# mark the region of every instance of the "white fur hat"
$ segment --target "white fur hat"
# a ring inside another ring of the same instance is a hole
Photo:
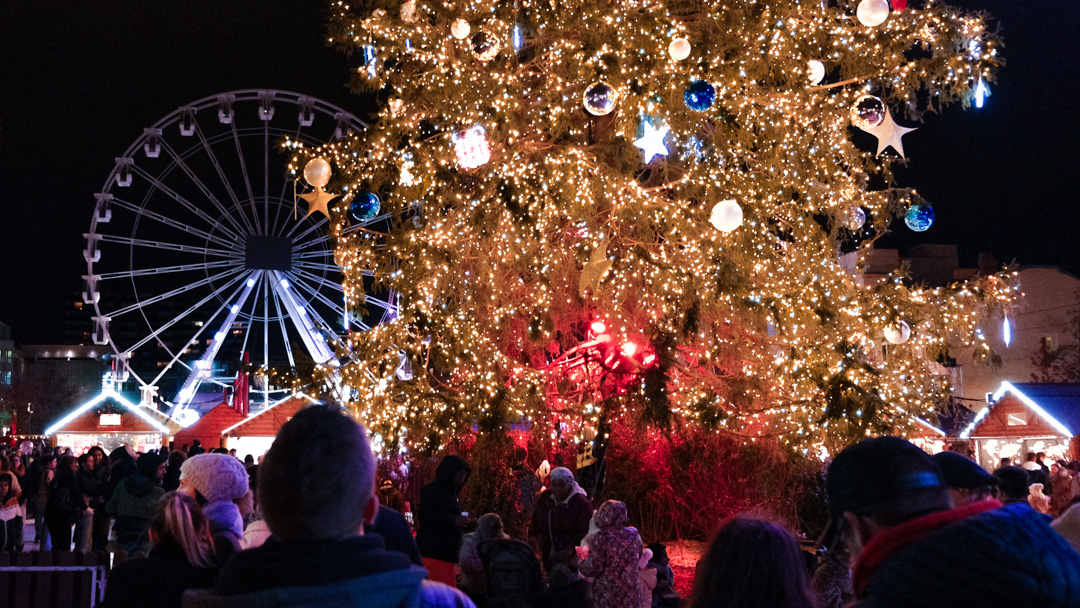
[[[181,466],[180,480],[190,482],[209,502],[224,501],[232,501],[242,497],[247,493],[249,485],[249,476],[243,464],[232,455],[216,453],[204,453],[187,459]]]

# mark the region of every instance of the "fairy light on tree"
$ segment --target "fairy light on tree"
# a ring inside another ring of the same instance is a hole
[[[1010,306],[1016,294],[1013,275],[1005,273],[938,289],[912,286],[898,275],[868,286],[840,266],[837,253],[845,246],[865,251],[923,198],[892,176],[901,137],[932,137],[927,131],[909,132],[926,111],[972,100],[980,83],[993,82],[999,42],[982,16],[936,2],[860,23],[856,2],[808,0],[746,2],[475,0],[458,3],[378,0],[362,4],[333,3],[329,42],[342,50],[379,57],[353,73],[357,88],[383,91],[389,100],[367,131],[319,148],[296,148],[293,169],[318,156],[331,161],[345,193],[377,192],[392,221],[386,232],[345,231],[346,216],[335,211],[337,250],[350,309],[362,309],[365,288],[390,289],[401,298],[395,319],[347,339],[352,361],[341,368],[360,417],[385,438],[432,441],[483,420],[574,420],[574,438],[587,437],[601,416],[634,415],[651,422],[696,421],[750,437],[775,434],[798,446],[899,428],[949,395],[948,381],[931,364],[954,347],[976,345],[976,356],[989,360],[994,353],[975,329]],[[881,100],[883,115],[897,121],[881,154],[852,123],[853,109],[868,96]],[[904,322],[911,330],[905,342],[890,344],[884,332]],[[395,373],[405,365],[412,371],[407,382]],[[627,356],[623,343],[640,347]]]

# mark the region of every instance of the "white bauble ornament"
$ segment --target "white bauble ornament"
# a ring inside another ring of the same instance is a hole
[[[742,210],[738,203],[734,200],[729,199],[718,203],[713,207],[709,222],[716,228],[725,233],[733,231],[742,224],[743,216]]]
[[[883,331],[886,340],[892,344],[902,344],[908,340],[911,332],[910,326],[905,321],[901,320],[897,324],[886,326]]]
[[[816,60],[812,60],[808,62],[809,74],[810,80],[812,85],[817,85],[824,79],[826,72],[823,62]]]
[[[316,158],[311,160],[306,164],[303,172],[305,180],[314,188],[322,188],[326,186],[331,176],[331,167],[328,161],[322,158]]]
[[[680,37],[680,38],[673,39],[669,46],[669,55],[675,60],[680,61],[686,59],[690,54],[691,50],[691,46],[688,40],[685,38]]]
[[[862,0],[858,6],[856,14],[859,21],[862,25],[869,27],[875,27],[881,24],[888,18],[890,7],[887,0]]]
[[[471,31],[471,27],[467,21],[459,18],[460,19],[455,20],[451,26],[451,32],[454,38],[459,39],[464,39],[468,37]]]
[[[410,23],[415,22],[417,18],[416,13],[416,5],[415,0],[408,0],[401,6],[400,13],[400,18],[405,22]]]

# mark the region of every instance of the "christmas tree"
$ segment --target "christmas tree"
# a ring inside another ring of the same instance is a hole
[[[1008,272],[935,289],[911,284],[901,272],[867,285],[839,262],[843,251],[865,252],[889,229],[926,229],[934,212],[915,190],[894,180],[893,165],[903,161],[903,136],[924,114],[983,96],[999,62],[998,41],[986,18],[930,0],[918,8],[900,0],[712,0],[600,1],[594,0],[372,0],[363,4],[333,3],[328,42],[358,57],[354,86],[378,93],[382,102],[369,130],[317,149],[289,142],[297,173],[314,158],[327,159],[335,170],[326,190],[344,195],[330,210],[348,309],[362,318],[366,293],[395,298],[395,318],[347,337],[340,374],[360,418],[389,444],[435,441],[466,428],[526,420],[568,442],[588,440],[619,416],[653,425],[701,424],[747,437],[776,436],[797,447],[812,449],[871,433],[901,431],[947,398],[951,387],[936,362],[961,345],[986,361],[995,357],[978,325],[1008,310],[1017,292]]]

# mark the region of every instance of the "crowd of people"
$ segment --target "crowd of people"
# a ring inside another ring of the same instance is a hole
[[[622,501],[591,498],[568,468],[553,467],[544,479],[515,459],[520,508],[505,521],[493,512],[475,518],[462,508],[460,496],[472,473],[467,461],[454,455],[442,458],[433,480],[419,491],[414,534],[406,500],[389,479],[376,485],[376,464],[364,428],[335,407],[319,405],[304,409],[285,424],[261,462],[200,446],[135,454],[123,446],[107,455],[99,446],[79,456],[45,450],[29,459],[20,454],[0,454],[0,538],[7,550],[21,550],[23,518],[31,514],[42,548],[116,551],[118,560],[107,581],[104,605],[202,608],[264,606],[367,606],[593,608],[823,608],[897,606],[1080,606],[1080,476],[1069,462],[1043,463],[1044,456],[1032,453],[1021,467],[1007,462],[991,474],[965,455],[949,451],[932,456],[900,438],[865,439],[837,454],[825,473],[830,522],[816,544],[799,541],[786,527],[763,516],[742,514],[723,522],[698,562],[689,598],[680,597],[664,544],[645,544]]]

